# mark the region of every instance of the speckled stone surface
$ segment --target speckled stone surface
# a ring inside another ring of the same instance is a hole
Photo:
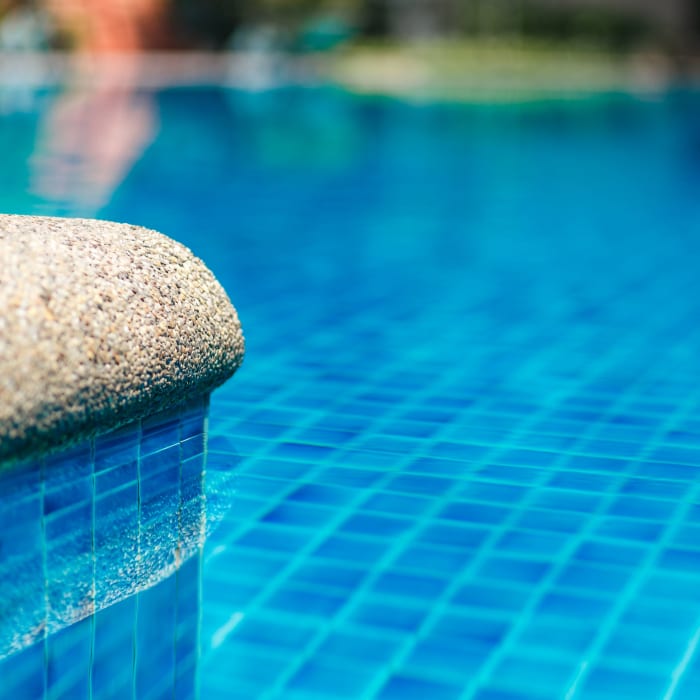
[[[210,270],[185,247],[159,233],[131,225],[91,220],[0,215],[0,464],[73,442],[175,405],[195,395],[207,393],[230,377],[242,362],[245,343],[236,311]]]

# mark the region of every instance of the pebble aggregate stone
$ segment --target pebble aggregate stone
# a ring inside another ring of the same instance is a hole
[[[30,456],[71,443],[174,406],[196,396],[206,394],[229,378],[241,364],[244,353],[244,340],[238,316],[225,291],[202,262],[184,246],[155,231],[131,225],[94,220],[10,215],[0,215],[0,463]]]

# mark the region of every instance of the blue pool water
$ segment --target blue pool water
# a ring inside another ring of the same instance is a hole
[[[211,398],[209,458],[236,470],[236,490],[225,517],[202,548],[197,688],[201,698],[545,699],[696,698],[700,695],[700,249],[700,95],[679,90],[654,100],[613,95],[572,102],[516,105],[410,105],[313,89],[254,94],[203,88],[110,94],[6,94],[0,119],[0,209],[10,212],[88,215],[152,226],[188,244],[218,275],[240,312],[247,339],[247,359],[236,377]]]
[[[155,414],[55,453],[0,469],[0,686],[4,697],[54,699],[196,697],[200,611],[201,549],[211,522],[216,519],[217,495],[229,490],[229,478],[212,463],[205,471],[206,400],[199,398],[184,406]]]

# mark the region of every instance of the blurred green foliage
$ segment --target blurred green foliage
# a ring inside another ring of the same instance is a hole
[[[662,36],[667,29],[655,25],[641,3],[637,12],[631,3],[602,2],[560,3],[543,0],[172,0],[175,20],[184,30],[210,46],[222,46],[233,31],[242,26],[269,25],[293,34],[303,33],[308,24],[332,17],[336,22],[355,29],[360,36],[380,36],[404,38],[423,23],[431,36],[500,36],[509,35],[567,41],[580,40],[615,50],[624,50],[646,42],[652,42]],[[700,5],[700,0],[686,0],[691,4]]]

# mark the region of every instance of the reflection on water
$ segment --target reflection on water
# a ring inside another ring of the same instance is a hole
[[[177,697],[191,697],[195,688],[199,627],[200,553],[208,530],[226,504],[228,476],[205,480],[207,399],[199,399],[179,409],[161,413],[43,459],[7,467],[0,474],[0,661],[0,686],[6,694],[24,698],[83,697],[110,697],[153,697],[174,692]]]
[[[68,79],[65,89],[58,95],[46,113],[38,139],[38,147],[32,163],[32,192],[70,214],[92,215],[104,206],[155,136],[157,130],[154,102],[149,94],[136,88],[141,64],[136,57],[102,65],[97,76],[82,64],[75,63],[73,77]]]

